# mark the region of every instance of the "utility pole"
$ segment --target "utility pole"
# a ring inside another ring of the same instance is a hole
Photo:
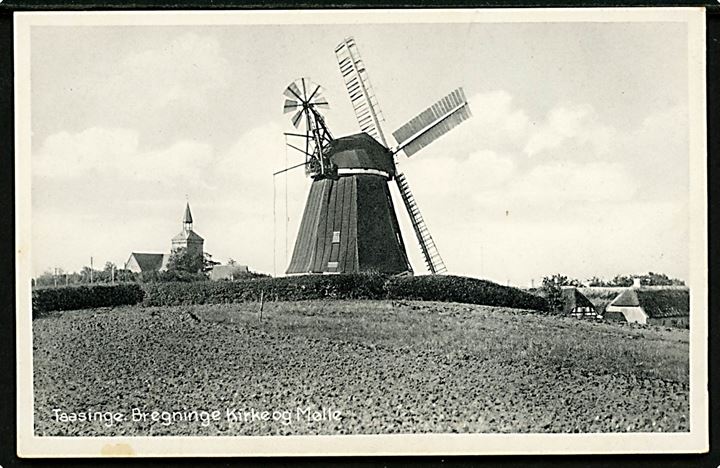
[[[54,287],[57,287],[57,282],[58,268],[56,267],[54,267],[53,275],[54,283]]]
[[[94,283],[93,282],[93,258],[91,255],[90,260],[90,284]]]

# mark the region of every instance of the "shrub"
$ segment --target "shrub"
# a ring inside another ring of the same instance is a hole
[[[538,310],[547,310],[547,303],[543,298],[527,293],[516,288],[502,286],[492,282],[473,278],[446,275],[438,276],[391,277],[386,283],[386,298],[393,299],[456,302],[483,305]]]
[[[380,274],[344,274],[340,275],[311,275],[275,278],[261,278],[237,281],[212,281],[188,283],[147,283],[143,285],[146,293],[143,304],[149,306],[161,306],[259,301],[262,291],[267,301],[288,301],[322,299],[348,299],[373,300],[388,299],[454,302],[539,310],[547,310],[547,304],[544,299],[510,287],[501,286],[488,281],[464,277],[446,276],[390,277]]]
[[[143,299],[144,293],[140,285],[136,283],[123,283],[114,285],[103,284],[42,288],[37,288],[32,291],[32,304],[33,316],[43,312],[58,310],[67,310],[135,304],[140,303]]]
[[[318,299],[383,299],[385,294],[384,285],[386,276],[374,274],[344,274],[342,275],[308,275],[276,278],[264,277],[235,281],[213,281],[186,283],[147,283],[143,285],[146,293],[143,305],[156,306],[225,303],[252,301],[259,301],[262,292],[266,300],[287,301]]]

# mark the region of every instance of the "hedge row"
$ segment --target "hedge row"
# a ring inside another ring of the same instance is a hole
[[[143,285],[146,293],[143,304],[149,306],[160,306],[202,304],[229,303],[251,301],[259,301],[262,293],[267,301],[289,301],[319,299],[379,299],[384,297],[385,276],[379,275],[344,274],[342,275],[313,275],[273,278],[263,278],[235,281],[208,281],[189,283],[147,283]]]
[[[515,288],[504,286],[488,281],[472,278],[447,275],[443,276],[430,276],[398,277],[390,278],[386,284],[387,298],[394,299],[453,302],[522,309],[547,310],[547,303],[545,299]]]
[[[483,305],[540,310],[547,310],[547,303],[543,298],[509,287],[478,279],[453,276],[421,276],[393,277],[377,274],[345,274],[341,275],[312,275],[276,278],[261,278],[236,281],[162,282],[140,284],[130,283],[111,285],[104,284],[34,289],[32,294],[33,314],[56,310],[68,310],[123,305],[142,304],[148,306],[162,306],[228,303],[252,301],[259,301],[262,294],[267,301],[291,301],[316,299],[397,300],[417,300],[466,303]]]
[[[35,288],[32,292],[32,303],[33,315],[44,312],[56,310],[69,310],[124,305],[131,305],[140,303],[144,297],[144,291],[138,283],[122,283],[114,285],[103,284],[59,287]]]
[[[143,285],[145,289],[144,305],[155,306],[228,303],[260,300],[262,293],[267,301],[290,301],[314,299],[369,299],[418,300],[467,303],[474,304],[540,310],[547,310],[547,303],[543,298],[526,293],[518,289],[499,285],[491,282],[467,277],[445,276],[390,277],[376,274],[344,274],[340,275],[313,275],[277,278],[262,278],[253,280],[185,283],[148,283]]]

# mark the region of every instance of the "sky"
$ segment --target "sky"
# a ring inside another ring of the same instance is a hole
[[[283,132],[295,130],[282,109],[284,87],[302,75],[323,86],[332,109],[323,112],[333,136],[359,132],[334,56],[334,48],[346,35],[355,37],[382,110],[386,136],[459,85],[464,88],[474,116],[414,156],[397,158],[450,273],[526,287],[556,272],[582,279],[655,271],[687,280],[689,268],[688,38],[685,22],[627,23],[541,23],[158,26],[33,26],[31,31],[32,255],[35,276],[58,267],[70,272],[111,261],[122,267],[132,252],[169,252],[171,238],[180,231],[185,204],[189,199],[197,232],[205,238],[205,250],[222,263],[231,258],[255,271],[281,275],[287,267],[310,183],[301,168],[273,178],[274,171],[302,162],[300,154],[286,147]],[[416,274],[426,272],[407,214],[399,210],[400,223]],[[397,209],[403,206],[393,185]]]

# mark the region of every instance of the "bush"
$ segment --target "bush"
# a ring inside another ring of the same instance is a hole
[[[263,278],[235,281],[213,281],[189,283],[147,283],[143,285],[146,294],[143,304],[147,306],[160,306],[229,303],[260,300],[261,291],[267,301],[288,301],[322,299],[342,299],[379,300],[383,299],[455,302],[539,310],[547,310],[547,304],[544,299],[510,287],[501,286],[491,282],[465,277],[445,276],[393,277],[379,274],[344,274],[340,275],[311,275],[275,278]]]
[[[32,291],[32,304],[33,316],[43,312],[58,310],[69,310],[124,305],[131,305],[139,303],[143,300],[144,292],[138,283],[122,283],[114,285],[101,284],[43,288],[37,288]]]
[[[275,278],[265,277],[235,281],[212,281],[188,283],[147,283],[143,285],[146,295],[143,304],[149,306],[158,306],[227,303],[251,301],[259,301],[262,292],[266,300],[287,301],[318,299],[384,299],[384,284],[387,277],[380,275],[352,274],[342,275],[311,275]]]
[[[542,298],[511,287],[502,286],[488,281],[472,278],[446,275],[438,276],[392,277],[386,282],[386,298],[393,299],[456,302],[492,306],[539,310],[547,310],[547,302]]]

